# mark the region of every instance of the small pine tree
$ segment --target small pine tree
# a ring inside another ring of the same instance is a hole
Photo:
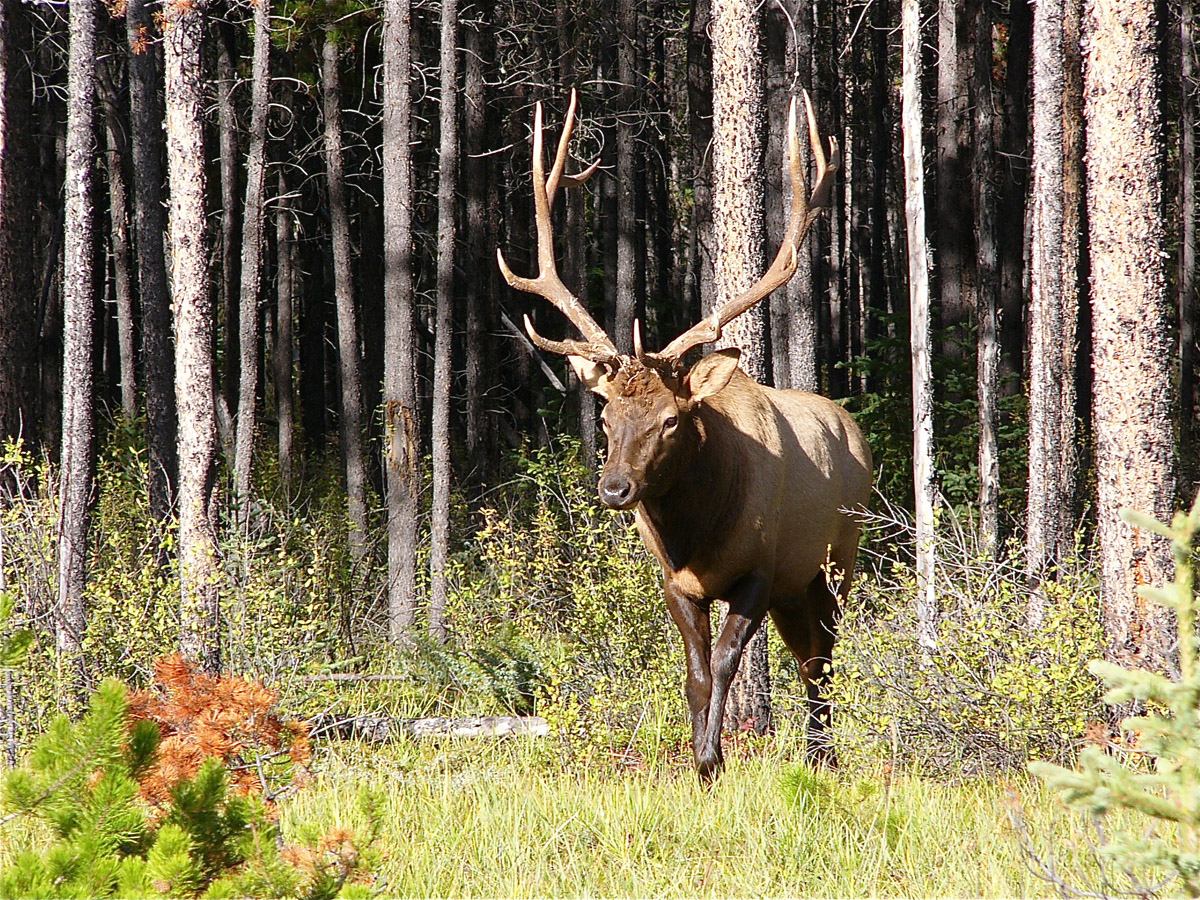
[[[1177,513],[1170,527],[1136,511],[1122,510],[1122,517],[1133,525],[1170,539],[1176,569],[1175,580],[1163,588],[1139,587],[1141,597],[1176,611],[1180,676],[1178,683],[1154,672],[1123,668],[1102,660],[1094,660],[1088,668],[1109,687],[1104,699],[1112,705],[1135,701],[1146,706],[1146,714],[1124,718],[1121,729],[1136,736],[1137,749],[1153,763],[1153,770],[1135,764],[1131,765],[1095,746],[1083,750],[1077,771],[1043,762],[1029,763],[1030,771],[1061,791],[1067,803],[1101,817],[1116,807],[1128,809],[1175,827],[1145,834],[1112,836],[1103,851],[1126,870],[1153,866],[1175,875],[1189,897],[1200,897],[1200,650],[1196,630],[1197,601],[1194,582],[1196,540],[1200,527],[1200,500],[1198,496],[1189,514]]]

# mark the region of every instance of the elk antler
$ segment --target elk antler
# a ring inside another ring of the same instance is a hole
[[[642,361],[662,366],[674,367],[687,352],[696,346],[718,340],[724,326],[790,280],[798,265],[798,248],[829,199],[834,175],[840,162],[837,139],[830,137],[831,158],[827,161],[821,142],[812,105],[807,90],[804,94],[810,142],[815,163],[817,181],[810,197],[806,197],[807,182],[800,156],[797,126],[797,103],[794,97],[790,105],[788,131],[792,201],[788,229],[773,263],[757,283],[720,307],[702,321],[675,339],[662,352],[641,354]]]
[[[583,184],[598,168],[599,160],[577,175],[564,174],[577,104],[576,92],[572,90],[567,114],[549,179],[544,176],[541,102],[536,103],[533,133],[533,183],[539,271],[536,278],[523,278],[514,274],[507,264],[501,250],[497,248],[497,261],[505,280],[514,288],[542,296],[562,312],[584,337],[584,341],[572,340],[555,341],[541,337],[534,329],[527,314],[524,319],[525,328],[532,342],[544,351],[557,354],[582,356],[594,362],[616,362],[620,359],[616,347],[601,327],[595,322],[579,299],[572,294],[563,283],[557,272],[554,256],[551,210],[555,194],[560,183],[569,187]]]

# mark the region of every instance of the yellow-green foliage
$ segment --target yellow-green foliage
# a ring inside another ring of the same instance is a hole
[[[939,652],[928,654],[917,645],[915,616],[916,578],[911,565],[873,566],[852,591],[842,619],[835,656],[835,698],[839,743],[863,742],[874,756],[880,753],[940,769],[989,771],[1020,765],[1031,755],[1068,756],[1099,709],[1098,690],[1085,665],[1102,647],[1097,590],[1090,569],[1075,560],[1061,566],[1058,581],[1043,581],[1047,617],[1041,628],[1030,630],[1025,621],[1031,594],[1018,547],[1010,546],[1004,559],[986,560],[962,533],[943,526],[936,539]],[[882,551],[884,558],[903,559],[911,550],[907,531]]]

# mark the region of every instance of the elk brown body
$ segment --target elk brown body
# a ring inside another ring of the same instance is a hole
[[[720,736],[726,699],[745,646],[768,614],[797,660],[809,694],[809,759],[830,764],[837,762],[828,733],[829,705],[822,692],[829,674],[839,606],[848,591],[858,546],[859,525],[851,511],[866,505],[872,482],[871,451],[848,412],[824,397],[803,391],[777,390],[756,383],[738,368],[738,350],[718,350],[685,369],[681,361],[690,348],[718,339],[723,326],[785,283],[796,270],[796,248],[827,198],[836,160],[827,164],[809,103],[807,119],[819,177],[810,199],[799,160],[794,102],[789,123],[793,198],[789,228],[776,260],[758,284],[730,301],[658,353],[645,353],[635,324],[633,356],[622,355],[556,275],[549,212],[558,182],[580,184],[595,168],[575,177],[563,175],[576,100],[574,92],[551,177],[543,178],[540,104],[534,119],[534,189],[539,241],[539,275],[533,279],[517,278],[499,255],[501,269],[512,286],[544,295],[578,327],[585,340],[548,341],[525,324],[536,346],[566,356],[583,383],[606,400],[602,418],[609,451],[597,485],[601,501],[613,509],[635,509],[640,536],[663,568],[665,601],[684,642],[695,762],[701,781],[710,782],[723,768]],[[714,599],[726,601],[729,610],[714,643],[709,615]]]

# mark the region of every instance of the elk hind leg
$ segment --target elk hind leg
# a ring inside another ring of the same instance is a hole
[[[798,605],[779,605],[771,611],[773,621],[781,637],[797,661],[806,687],[808,716],[807,729],[806,759],[810,764],[836,768],[837,758],[831,735],[831,704],[827,696],[828,683],[832,673],[832,653],[834,644],[836,603],[823,575],[819,575],[809,586],[803,599]]]

